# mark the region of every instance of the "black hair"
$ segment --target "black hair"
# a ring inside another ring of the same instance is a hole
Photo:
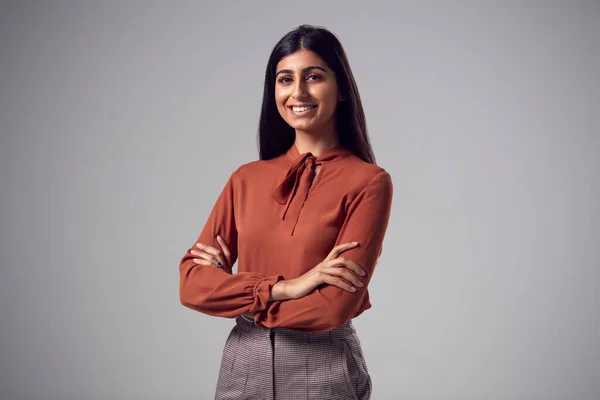
[[[267,64],[264,83],[263,99],[258,134],[260,160],[266,160],[274,158],[286,152],[295,141],[295,130],[280,116],[275,99],[275,81],[276,67],[281,59],[302,49],[306,49],[315,53],[334,71],[339,89],[344,100],[337,103],[336,111],[336,125],[339,142],[364,161],[376,165],[374,155],[367,132],[365,117],[358,89],[345,52],[338,38],[326,28],[309,25],[301,25],[281,38],[272,51]]]

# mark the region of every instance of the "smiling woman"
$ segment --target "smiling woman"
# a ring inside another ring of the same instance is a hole
[[[352,320],[371,307],[367,288],[381,252],[391,210],[393,186],[389,172],[375,164],[359,94],[346,56],[339,40],[327,29],[303,25],[285,35],[275,46],[267,64],[259,129],[260,159],[240,166],[231,175],[213,208],[199,237],[180,261],[180,299],[184,306],[209,315],[235,319],[235,324],[225,342],[215,399],[344,399],[365,400],[371,397],[372,384],[360,343]],[[238,272],[232,272],[237,260]]]
[[[335,74],[318,55],[311,51],[302,49],[282,59],[277,65],[275,96],[278,110],[284,120],[297,131],[306,132],[310,131],[322,137],[329,132],[335,132],[335,114],[337,103],[343,99],[338,87]]]

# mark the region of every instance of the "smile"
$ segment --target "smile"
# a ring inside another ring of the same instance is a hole
[[[318,107],[315,105],[311,105],[307,106],[291,106],[290,108],[294,114],[299,115],[304,115],[309,113],[315,110]]]

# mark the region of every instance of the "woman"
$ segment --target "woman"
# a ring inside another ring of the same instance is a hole
[[[326,29],[303,25],[284,36],[274,47],[267,65],[259,130],[260,160],[244,164],[232,173],[212,210],[200,236],[180,262],[180,297],[183,305],[209,315],[235,319],[236,323],[226,341],[216,391],[216,399],[320,399],[370,399],[372,385],[359,340],[351,321],[371,306],[367,288],[380,253],[390,214],[393,192],[391,177],[383,168],[376,166],[368,136],[360,96],[343,48],[337,38]],[[234,275],[231,268],[237,260],[239,270]]]

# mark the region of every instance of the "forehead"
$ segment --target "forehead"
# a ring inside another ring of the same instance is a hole
[[[296,71],[301,71],[303,67],[312,66],[320,66],[328,70],[329,69],[326,63],[315,53],[306,49],[302,49],[285,57],[281,59],[278,63],[276,67],[276,72],[282,69],[288,69]]]

